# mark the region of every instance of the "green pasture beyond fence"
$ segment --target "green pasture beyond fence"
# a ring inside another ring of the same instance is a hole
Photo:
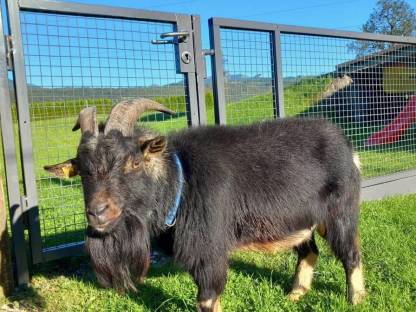
[[[78,178],[63,181],[52,179],[43,169],[43,165],[62,161],[75,155],[80,133],[71,131],[72,123],[62,128],[63,120],[68,121],[68,116],[75,116],[84,106],[97,106],[99,119],[104,121],[113,103],[112,99],[98,98],[96,99],[78,99],[50,102],[35,102],[30,104],[33,148],[39,200],[39,209],[43,243],[43,248],[82,240],[85,223],[83,211],[82,194]],[[408,169],[416,168],[415,149],[409,149],[409,140],[414,140],[416,133],[416,126],[411,127],[399,142],[386,146],[370,148],[364,148],[364,143],[369,134],[380,129],[384,125],[372,125],[371,132],[367,126],[362,132],[354,123],[342,121],[340,125],[353,142],[360,156],[362,164],[363,177],[368,178],[397,172]],[[326,115],[314,108],[324,92],[333,80],[329,77],[306,78],[284,88],[285,108],[285,116],[302,116],[306,115],[323,116],[332,119],[336,122],[341,120]],[[250,123],[266,119],[273,118],[272,92],[241,99],[227,104],[227,115],[232,116],[229,123],[233,125]],[[165,133],[183,128],[187,125],[185,101],[184,96],[172,96],[170,97],[155,97],[154,99],[177,111],[177,115],[170,117],[160,114],[148,114],[141,118],[140,125]],[[208,91],[205,96],[208,124],[214,124],[214,106],[212,92]],[[15,106],[13,108],[16,138],[18,138]],[[4,179],[4,162],[1,158],[1,175]],[[54,149],[44,149],[45,139]],[[66,207],[65,198],[71,198],[70,206]],[[56,187],[49,186],[56,183]]]

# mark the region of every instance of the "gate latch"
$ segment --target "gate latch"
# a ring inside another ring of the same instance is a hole
[[[24,213],[29,210],[29,198],[26,196],[21,196],[21,203],[22,213]]]
[[[5,36],[6,50],[6,54],[7,70],[13,70],[13,52],[14,54],[13,40],[12,36],[8,35]]]
[[[189,36],[189,32],[185,31],[179,31],[175,32],[170,32],[164,33],[160,35],[161,41],[160,39],[152,40],[151,43],[154,44],[174,44],[183,43],[187,42],[187,40]],[[164,39],[167,38],[174,38],[170,40],[168,40]]]

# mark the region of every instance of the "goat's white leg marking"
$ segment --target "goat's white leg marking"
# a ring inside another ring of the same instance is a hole
[[[318,255],[310,251],[306,258],[300,260],[297,266],[295,277],[292,289],[289,295],[289,300],[293,301],[297,301],[309,291],[311,287],[313,276],[314,268],[317,261]]]
[[[222,312],[220,301],[219,297],[215,299],[209,299],[198,303],[198,311]]]
[[[361,261],[360,264],[352,270],[350,275],[348,277],[348,295],[350,303],[354,305],[361,303],[364,299],[366,295],[362,266]]]

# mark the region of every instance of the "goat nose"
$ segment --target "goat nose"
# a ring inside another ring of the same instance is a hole
[[[108,204],[106,203],[99,203],[101,204],[97,204],[94,208],[90,209],[88,209],[87,214],[93,216],[97,217],[103,214],[108,207]]]

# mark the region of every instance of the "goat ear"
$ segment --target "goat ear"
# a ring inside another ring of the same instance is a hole
[[[75,162],[75,159],[71,159],[61,163],[53,165],[48,165],[44,166],[44,170],[45,170],[59,178],[70,178],[75,176],[78,175],[78,169]]]
[[[166,137],[162,136],[157,136],[150,139],[140,140],[139,141],[140,147],[142,151],[144,156],[150,156],[162,153],[166,150],[167,144],[167,142]]]

